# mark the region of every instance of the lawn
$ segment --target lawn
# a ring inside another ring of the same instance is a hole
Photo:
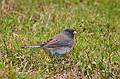
[[[0,79],[120,79],[120,0],[0,0]],[[50,57],[44,50],[39,48],[29,49],[22,49],[21,46],[26,45],[38,45],[50,39],[55,35],[59,33],[66,28],[73,28],[78,32],[75,36],[75,40],[76,42],[74,48],[69,52],[62,56],[56,56]]]

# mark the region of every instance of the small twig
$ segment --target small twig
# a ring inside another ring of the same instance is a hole
[[[4,47],[8,55],[8,53],[9,52],[7,46],[5,39],[2,39],[4,44]]]

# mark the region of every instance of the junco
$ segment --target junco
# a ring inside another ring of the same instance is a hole
[[[73,29],[65,29],[64,31],[59,34],[58,34],[50,40],[45,43],[39,45],[33,46],[22,46],[22,48],[42,48],[47,51],[48,51],[52,54],[60,54],[61,55],[66,53],[67,52],[68,52],[73,48],[75,40],[74,42],[74,34],[77,32]]]

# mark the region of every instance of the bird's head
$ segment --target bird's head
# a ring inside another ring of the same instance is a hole
[[[74,38],[74,36],[77,32],[73,29],[69,28],[70,29],[65,29],[63,32],[63,33],[68,35],[69,37]]]

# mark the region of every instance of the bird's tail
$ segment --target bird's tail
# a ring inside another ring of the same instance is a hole
[[[42,46],[23,46],[20,48],[40,48]]]

